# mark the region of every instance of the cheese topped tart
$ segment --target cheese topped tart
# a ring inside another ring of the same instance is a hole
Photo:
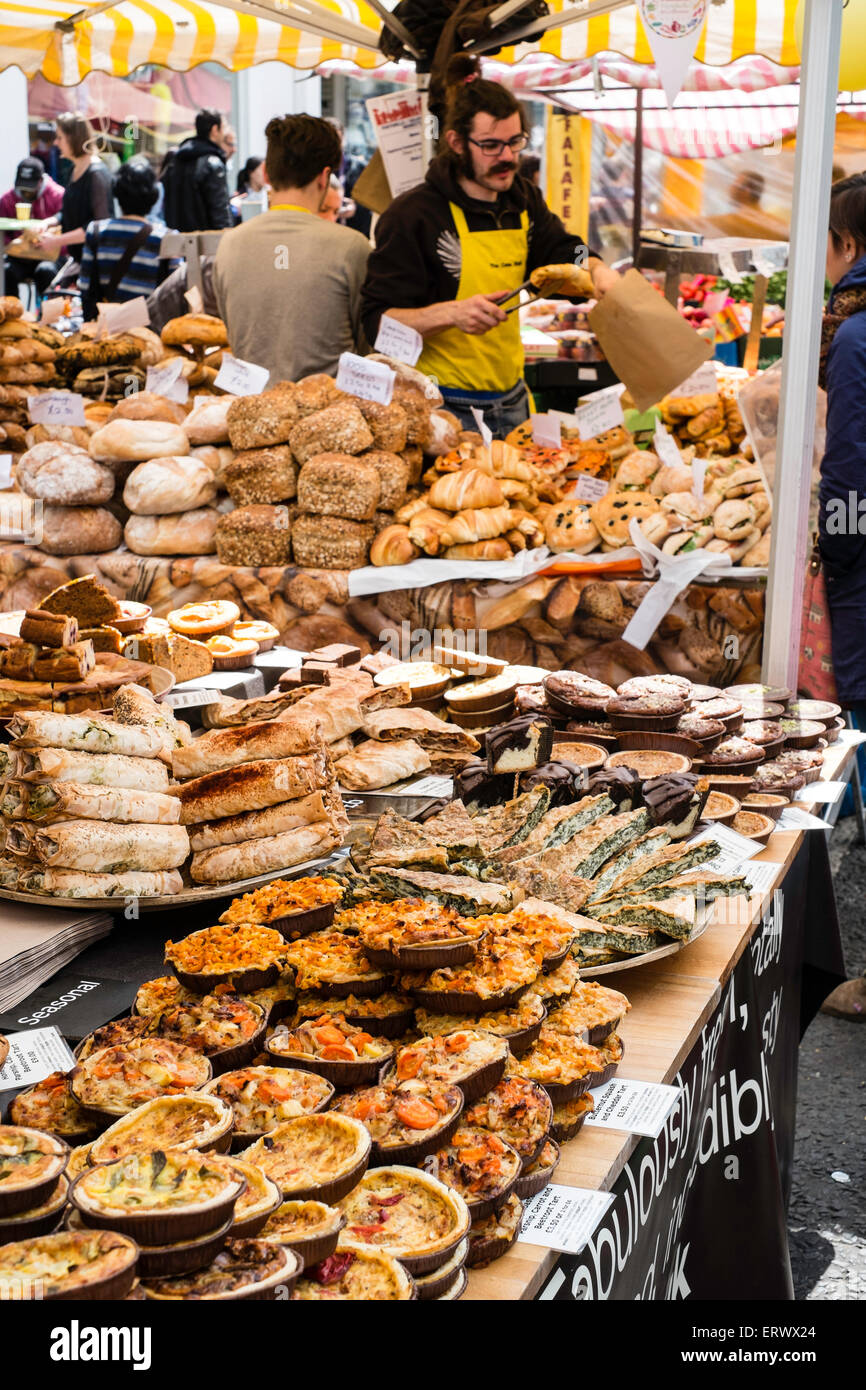
[[[416,1297],[413,1282],[401,1263],[388,1254],[354,1245],[341,1239],[339,1250],[327,1259],[307,1270],[296,1286],[294,1298],[301,1301],[327,1300],[348,1301],[411,1301]]]
[[[568,950],[575,936],[575,927],[561,920],[543,913],[525,913],[518,910],[507,914],[497,914],[476,919],[498,938],[508,938],[533,949],[539,949],[543,961],[556,957],[561,958]]]
[[[473,960],[465,966],[439,968],[428,975],[408,974],[402,976],[402,987],[432,1000],[438,995],[451,1002],[463,998],[471,1003],[476,1001],[515,999],[535,981],[541,969],[541,951],[506,936],[485,938],[480,944]]]
[[[89,1161],[91,1165],[114,1162],[127,1154],[156,1150],[203,1151],[222,1141],[227,1141],[233,1126],[233,1114],[230,1106],[221,1099],[201,1093],[165,1096],[146,1102],[114,1123],[90,1146]]]
[[[142,1286],[148,1299],[163,1300],[233,1300],[243,1298],[277,1298],[277,1285],[291,1291],[302,1267],[300,1259],[288,1248],[275,1243],[254,1239],[230,1239],[223,1250],[203,1269],[179,1276],[143,1281]]]
[[[398,953],[400,948],[451,942],[476,941],[483,935],[483,927],[478,926],[475,919],[462,918],[454,910],[442,909],[436,904],[404,899],[386,905],[378,903],[379,912],[356,924],[362,943],[369,949]],[[380,909],[385,905],[391,910],[383,914]]]
[[[588,1091],[570,1100],[557,1104],[554,1108],[551,1136],[557,1143],[562,1143],[573,1137],[578,1131],[586,1118],[594,1109],[594,1099]]]
[[[52,1135],[22,1126],[2,1125],[0,1129],[0,1215],[9,1215],[37,1204],[47,1197],[66,1167],[69,1154],[67,1146]]]
[[[291,944],[284,944],[285,959],[295,969],[295,985],[300,990],[312,990],[346,986],[346,992],[382,992],[386,990],[391,977],[373,966],[365,955],[362,943],[356,938],[346,936],[338,931],[324,931]]]
[[[355,1243],[385,1251],[401,1260],[409,1271],[422,1273],[442,1262],[467,1234],[470,1224],[470,1212],[463,1198],[440,1181],[416,1169],[395,1165],[369,1170],[358,1184],[340,1204],[347,1219],[345,1238]]]
[[[139,986],[132,1012],[147,1017],[159,1016],[178,1004],[199,1004],[213,999],[220,1000],[226,995],[241,998],[251,1004],[256,1005],[269,1017],[277,1003],[290,1001],[295,996],[292,981],[288,974],[274,985],[242,994],[234,990],[230,982],[216,985],[212,993],[203,996],[185,988],[174,975],[158,977]]]
[[[233,1239],[256,1235],[267,1220],[279,1206],[282,1200],[282,1193],[275,1183],[256,1166],[239,1158],[215,1153],[208,1155],[209,1165],[247,1182],[246,1186],[234,1205],[231,1232]]]
[[[73,1069],[70,1084],[75,1098],[86,1108],[117,1115],[125,1114],[151,1099],[197,1089],[211,1079],[211,1065],[208,1059],[190,1047],[165,1039],[151,1037],[138,1039],[124,1046],[107,1047],[93,1053]]]
[[[367,932],[398,932],[411,926],[421,929],[434,926],[443,934],[441,939],[447,939],[454,929],[458,933],[466,931],[471,935],[470,920],[462,918],[456,910],[422,898],[410,898],[402,897],[389,902],[366,900],[355,904],[338,913],[334,924],[341,929],[355,931],[363,937]]]
[[[506,1076],[467,1110],[464,1117],[466,1124],[485,1129],[499,1135],[515,1148],[524,1163],[531,1162],[546,1138],[553,1120],[553,1105],[546,1091],[536,1083],[517,1076]]]
[[[330,1082],[309,1072],[273,1066],[254,1066],[226,1072],[203,1087],[203,1093],[219,1098],[230,1105],[234,1114],[235,1131],[238,1135],[253,1136],[266,1134],[287,1120],[324,1109],[335,1093]]]
[[[18,1094],[9,1106],[9,1118],[12,1124],[40,1130],[68,1141],[75,1137],[93,1135],[97,1132],[97,1126],[81,1107],[71,1092],[69,1084],[70,1073],[58,1071],[52,1073],[34,1086]]]
[[[233,1203],[243,1190],[240,1178],[210,1163],[208,1156],[197,1151],[155,1150],[129,1152],[112,1162],[92,1167],[80,1176],[73,1186],[72,1201],[88,1218],[149,1211],[167,1211],[192,1205],[209,1205],[230,1195]]]
[[[558,1033],[545,1024],[537,1042],[530,1051],[521,1058],[512,1060],[510,1066],[514,1074],[536,1081],[547,1089],[553,1088],[552,1094],[555,1100],[572,1098],[560,1093],[560,1088],[570,1087],[573,1095],[578,1093],[577,1086],[584,1083],[586,1090],[595,1084],[607,1063],[599,1050],[567,1034]]]
[[[134,1282],[138,1251],[135,1242],[124,1235],[104,1230],[83,1230],[78,1232],[63,1231],[0,1246],[0,1286],[15,1291],[8,1296],[26,1298],[38,1295],[42,1299],[123,1298]]]
[[[519,1177],[522,1169],[522,1161],[516,1149],[490,1130],[463,1125],[456,1130],[449,1143],[425,1161],[425,1169],[465,1199],[474,1219],[487,1213],[504,1200]]]
[[[296,1002],[297,1007],[294,1021],[296,1026],[307,1019],[319,1017],[326,1014],[342,1014],[349,1022],[368,1021],[370,1028],[378,1035],[392,1037],[394,1033],[392,1025],[400,1032],[411,1026],[414,1004],[409,996],[387,992],[370,998],[362,998],[352,994],[336,999],[322,999],[314,995],[298,995]]]
[[[218,920],[222,923],[235,924],[258,924],[265,925],[288,916],[339,901],[344,891],[335,879],[321,876],[311,876],[292,880],[276,880],[252,892],[234,900]]]
[[[208,1055],[214,1055],[234,1049],[264,1033],[268,1015],[259,1005],[230,992],[201,996],[192,1001],[183,1001],[168,1007],[155,1018],[154,1031],[159,1035],[188,1045]]]
[[[394,1046],[382,1039],[377,1039],[368,1032],[350,1025],[341,1013],[306,1020],[293,1030],[277,1030],[268,1040],[268,1050],[271,1055],[288,1059],[319,1060],[327,1062],[354,1062],[367,1061],[383,1063],[394,1054]]]
[[[415,1025],[422,1034],[436,1036],[469,1026],[507,1038],[543,1022],[546,1016],[546,1009],[540,998],[532,991],[528,991],[512,1008],[485,1013],[476,1019],[468,1019],[464,1016],[452,1014],[437,1014],[422,1008],[415,1008]]]
[[[70,1183],[90,1166],[89,1157],[92,1144],[86,1143],[73,1148],[70,1153],[65,1175]]]
[[[437,1037],[426,1037],[400,1049],[397,1056],[396,1075],[399,1081],[418,1079],[459,1085],[466,1099],[472,1099],[498,1082],[504,1071],[509,1054],[508,1044],[504,1039],[481,1031],[464,1029]]]
[[[332,1109],[360,1120],[369,1131],[378,1156],[393,1160],[404,1157],[410,1148],[421,1158],[420,1146],[428,1151],[456,1126],[463,1109],[463,1094],[458,1086],[436,1081],[410,1080],[399,1082],[391,1082],[354,1091],[333,1101]]]
[[[328,1112],[301,1117],[285,1122],[244,1151],[241,1157],[257,1166],[277,1183],[286,1198],[312,1197],[325,1202],[336,1201],[354,1186],[367,1167],[371,1148],[371,1139],[365,1126],[357,1119]]]
[[[632,1008],[626,996],[618,991],[607,988],[593,981],[577,982],[569,999],[550,1014],[547,1025],[552,1031],[566,1033],[578,1036],[586,1032],[591,1034],[589,1041],[596,1042],[602,1035],[599,1030],[612,1030],[616,1025]]]
[[[553,971],[538,977],[533,987],[533,993],[537,994],[548,1009],[555,1008],[559,1003],[570,995],[579,979],[579,965],[573,957],[569,957]]]
[[[166,942],[165,953],[167,962],[186,975],[231,975],[252,968],[266,968],[280,962],[285,955],[285,943],[280,933],[263,926],[243,924],[229,925],[218,924],[195,932],[178,942]]]
[[[310,1241],[311,1239],[333,1234],[335,1240],[345,1224],[345,1217],[338,1209],[317,1201],[284,1201],[262,1228],[261,1238],[291,1245]]]
[[[469,1238],[469,1252],[466,1263],[469,1268],[484,1268],[493,1261],[504,1256],[517,1239],[523,1215],[523,1204],[515,1194],[511,1193],[504,1204],[497,1210],[473,1223]]]

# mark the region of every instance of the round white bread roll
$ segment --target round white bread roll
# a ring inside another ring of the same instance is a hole
[[[129,475],[123,491],[123,504],[136,515],[155,516],[185,512],[205,506],[216,498],[217,488],[211,469],[198,458],[187,457],[157,458],[140,463]]]
[[[78,507],[45,505],[42,510],[42,535],[38,542],[39,547],[50,555],[84,555],[102,553],[115,549],[119,545],[122,535],[121,524],[111,512],[101,507],[82,506]]]
[[[192,410],[184,423],[184,429],[192,446],[227,443],[229,438],[227,420],[228,411],[235,398],[231,395],[220,397],[200,397],[196,399]]]
[[[124,531],[124,540],[129,550],[136,554],[149,556],[168,555],[204,555],[216,553],[215,535],[220,514],[215,508],[206,507],[183,513],[159,516],[130,516]]]
[[[216,484],[220,488],[225,487],[225,469],[235,456],[235,452],[230,445],[199,445],[191,448],[191,456],[201,460],[211,470]]]
[[[124,398],[115,405],[109,417],[109,424],[117,419],[159,421],[180,425],[185,421],[188,413],[186,406],[153,392],[144,390]]]
[[[189,453],[189,439],[181,427],[165,421],[115,419],[96,431],[90,441],[90,456],[99,461],[121,461],[140,462],[160,457],[181,456]]]
[[[46,502],[69,506],[102,504],[110,500],[114,495],[115,478],[111,469],[93,459],[84,451],[74,447],[49,458],[34,462],[35,448],[20,457],[16,472],[16,480],[20,490],[30,497]]]

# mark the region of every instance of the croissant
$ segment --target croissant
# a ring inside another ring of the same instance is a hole
[[[390,525],[379,532],[371,545],[369,559],[373,566],[387,566],[407,564],[418,556],[419,550],[411,541],[408,527],[400,525]]]
[[[417,497],[403,504],[395,513],[396,520],[401,524],[407,524],[420,512],[428,509],[427,497]]]
[[[441,540],[444,547],[482,541],[500,536],[511,526],[511,509],[506,505],[496,507],[469,509],[458,513],[450,519],[442,532]]]
[[[441,536],[444,529],[451,519],[449,515],[428,507],[415,514],[408,523],[408,535],[411,542],[429,555],[437,555],[441,547]]]
[[[501,537],[468,544],[457,544],[449,547],[444,554],[444,559],[465,560],[504,560],[512,558],[512,551],[508,541]]]
[[[505,500],[499,480],[475,467],[469,467],[457,473],[440,476],[431,488],[428,500],[431,507],[440,508],[459,513],[465,509],[501,507]]]
[[[491,457],[494,474],[501,479],[512,479],[530,484],[539,478],[538,470],[522,456],[519,450],[503,441],[495,440],[491,446]]]

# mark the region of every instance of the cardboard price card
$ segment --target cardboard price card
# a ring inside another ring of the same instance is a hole
[[[620,398],[621,392],[617,387],[598,392],[587,404],[578,408],[574,415],[581,440],[585,442],[624,424],[624,415]]]
[[[189,383],[183,375],[184,358],[178,357],[171,360],[165,365],[149,366],[147,370],[146,383],[146,390],[183,405],[189,397]]]
[[[121,303],[99,303],[98,308],[98,328],[101,336],[117,333],[136,327],[149,327],[149,317],[146,300],[142,295]]]
[[[375,351],[415,367],[423,349],[423,338],[415,329],[387,315],[383,315],[375,344]]]
[[[33,422],[49,425],[63,425],[84,426],[86,422],[85,418],[83,397],[79,394],[67,391],[50,391],[29,398],[28,402],[30,417]]]
[[[270,374],[268,369],[236,358],[224,352],[221,367],[214,384],[228,393],[238,396],[258,395],[266,388]]]
[[[603,479],[589,474],[579,474],[573,485],[568,491],[566,495],[583,501],[592,502],[599,501],[608,494],[610,484]]]
[[[551,1184],[529,1201],[525,1207],[519,1242],[533,1244],[567,1253],[577,1254],[589,1240],[614,1199],[613,1194],[594,1190],[567,1187],[557,1184]]]
[[[68,1071],[76,1064],[73,1054],[57,1028],[50,1027],[8,1036],[9,1053],[3,1066],[0,1070],[0,1090],[10,1089],[37,1084],[55,1071]]]
[[[338,389],[352,395],[386,405],[391,403],[397,374],[385,364],[347,352],[341,354],[336,382]]]
[[[667,1118],[681,1097],[680,1087],[627,1080],[618,1078],[592,1091],[595,1107],[592,1113],[587,1116],[585,1123],[596,1127],[607,1128],[654,1138],[660,1134]]]

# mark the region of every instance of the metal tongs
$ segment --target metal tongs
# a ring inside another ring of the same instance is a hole
[[[541,290],[535,287],[530,276],[523,284],[499,301],[500,307],[511,299],[525,291],[532,291],[530,298],[524,303],[529,304],[556,291],[565,281],[552,279],[544,284],[544,295]],[[506,311],[507,315],[525,306],[519,303],[514,305]]]

